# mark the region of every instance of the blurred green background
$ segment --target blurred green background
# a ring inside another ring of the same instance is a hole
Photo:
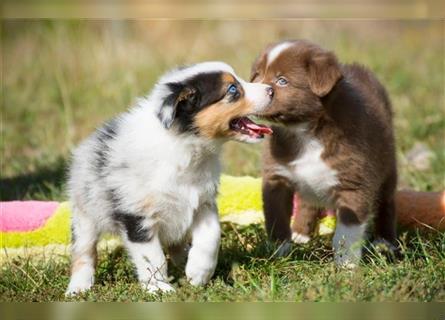
[[[401,187],[422,190],[438,190],[444,188],[445,157],[444,76],[444,38],[442,21],[326,20],[212,20],[160,20],[143,21],[119,20],[100,21],[84,20],[8,20],[2,22],[3,42],[3,78],[1,162],[2,181],[7,188],[2,194],[2,199],[25,198],[63,198],[63,170],[71,149],[105,120],[127,109],[137,97],[146,94],[163,72],[178,65],[206,60],[222,60],[232,65],[241,76],[248,79],[251,65],[256,56],[268,43],[285,39],[306,38],[334,51],[342,62],[360,62],[373,70],[388,89],[396,114],[395,124],[397,137]],[[259,152],[261,146],[230,143],[225,146],[223,158],[224,170],[228,174],[258,176],[261,168]]]

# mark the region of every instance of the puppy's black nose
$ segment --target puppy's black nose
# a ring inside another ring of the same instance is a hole
[[[274,94],[274,91],[272,87],[268,87],[266,90],[266,91],[269,97],[270,96],[272,98]]]

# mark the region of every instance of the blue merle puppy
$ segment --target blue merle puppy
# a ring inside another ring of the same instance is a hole
[[[187,244],[191,242],[185,272],[190,284],[201,285],[207,283],[212,276],[216,267],[220,238],[220,229],[216,201],[220,170],[219,156],[223,142],[232,139],[247,142],[259,141],[272,131],[267,126],[256,124],[248,116],[263,112],[272,101],[273,91],[269,85],[247,83],[238,77],[230,66],[221,62],[205,62],[171,71],[162,77],[148,96],[139,100],[134,107],[105,124],[84,141],[74,152],[68,180],[69,194],[72,207],[72,269],[67,294],[74,294],[90,289],[94,281],[97,241],[102,233],[109,232],[120,234],[135,266],[141,285],[150,292],[174,290],[168,281],[166,257],[163,250],[168,250],[173,257]]]

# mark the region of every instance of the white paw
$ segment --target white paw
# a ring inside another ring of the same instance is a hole
[[[335,263],[337,267],[350,270],[357,268],[360,260],[360,258],[355,255],[348,255],[346,254],[336,253],[334,257]]]
[[[196,270],[190,271],[186,273],[189,283],[195,286],[200,286],[204,285],[209,282],[210,278],[212,277],[213,273],[212,271],[207,269],[202,269],[204,270]]]
[[[152,294],[164,293],[171,292],[175,292],[175,290],[168,282],[162,281],[156,280],[158,281],[152,281],[148,283],[141,283],[141,286],[147,291]]]
[[[95,272],[94,268],[88,265],[84,265],[84,266],[72,273],[68,287],[65,293],[66,296],[70,296],[78,294],[87,291],[91,288],[94,283],[94,272]]]
[[[310,241],[310,237],[306,235],[298,233],[299,232],[293,232],[291,238],[294,243],[301,244],[305,244],[309,242]]]
[[[78,279],[71,279],[71,280],[65,293],[65,296],[73,296],[83,292],[87,291],[92,288],[93,282],[93,278],[89,279],[83,279],[83,282]]]
[[[200,286],[204,285],[209,282],[214,272],[217,263],[210,263],[206,265],[201,263],[194,263],[190,261],[187,263],[185,272],[188,280],[192,285],[196,286]]]
[[[357,264],[350,262],[346,262],[344,263],[340,263],[342,264],[337,263],[337,267],[342,269],[349,270],[353,270],[357,268],[358,266]]]

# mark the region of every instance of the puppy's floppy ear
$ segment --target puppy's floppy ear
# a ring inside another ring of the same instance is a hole
[[[308,73],[309,77],[309,84],[311,89],[317,96],[322,97],[328,94],[332,89],[337,82],[342,76],[339,64],[335,55],[331,52],[323,50],[310,55],[307,64]]]
[[[197,99],[197,90],[190,86],[179,83],[168,83],[166,85],[170,92],[164,99],[164,101],[158,114],[158,117],[166,129],[169,129],[172,125],[176,114],[178,110],[181,106],[187,106],[194,105]]]

